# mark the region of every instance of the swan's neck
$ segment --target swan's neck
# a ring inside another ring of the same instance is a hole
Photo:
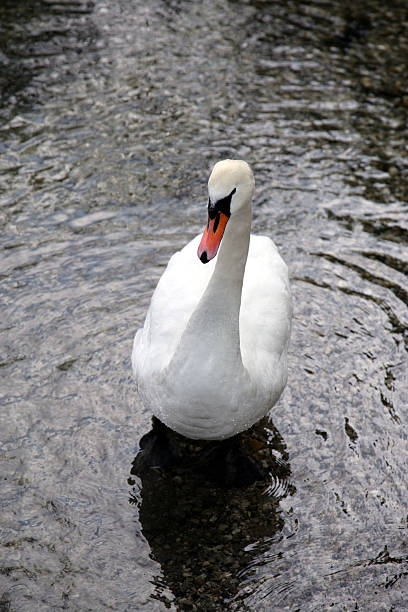
[[[229,220],[220,246],[214,271],[203,295],[191,317],[182,336],[172,362],[178,362],[177,367],[185,367],[183,362],[188,355],[188,362],[204,374],[234,372],[238,374],[242,364],[240,345],[239,318],[243,280],[249,246],[251,222],[251,208],[249,207],[236,212]]]
[[[213,274],[195,312],[202,312],[203,316],[208,316],[206,326],[214,327],[227,325],[237,338],[239,343],[239,315],[241,300],[242,286],[249,246],[251,222],[251,211],[249,207],[247,210],[239,211],[236,217],[231,217],[224,233]]]

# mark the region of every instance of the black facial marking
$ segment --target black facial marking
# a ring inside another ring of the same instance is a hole
[[[230,208],[232,196],[236,193],[236,188],[234,188],[229,195],[221,199],[214,203],[213,204],[209,198],[208,209],[208,215],[211,220],[215,218],[218,213],[222,213],[229,218],[231,214]],[[217,220],[215,223],[218,226]]]
[[[217,213],[217,212],[215,204],[212,203],[210,199],[209,198],[208,207],[208,216],[209,220],[210,220],[214,219]]]
[[[213,233],[215,234],[217,230],[219,224],[220,218],[220,214],[218,211],[215,218],[215,220],[213,228]]]

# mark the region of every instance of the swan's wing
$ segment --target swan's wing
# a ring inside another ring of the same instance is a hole
[[[136,334],[133,347],[132,360],[134,373],[137,379],[143,370],[145,374],[147,367],[151,372],[160,371],[167,366],[178,344],[182,334],[192,313],[196,307],[207,285],[213,271],[215,262],[211,261],[205,265],[201,263],[197,255],[197,249],[201,238],[200,234],[187,244],[182,250],[175,253],[171,258],[154,292],[144,325]]]
[[[249,252],[245,271],[240,314],[240,325],[241,351],[244,364],[252,378],[261,379],[265,382],[274,377],[279,369],[286,371],[286,355],[291,329],[292,306],[287,267],[273,242],[268,237],[251,235]]]

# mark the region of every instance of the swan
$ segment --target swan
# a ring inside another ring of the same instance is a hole
[[[250,234],[252,198],[254,191],[254,176],[246,161],[225,159],[216,163],[208,181],[208,219],[203,235],[197,236],[172,256],[153,294],[143,327],[136,332],[132,353],[132,368],[143,405],[168,427],[188,438],[200,440],[224,440],[247,429],[268,413],[279,398],[287,382],[287,354],[291,328],[292,306],[287,267],[270,237]]]

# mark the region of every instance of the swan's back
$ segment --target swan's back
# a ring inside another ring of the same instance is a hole
[[[269,237],[251,235],[249,251],[243,282],[240,316],[240,344],[243,363],[255,383],[263,386],[274,381],[276,376],[284,376],[283,387],[286,382],[286,358],[291,328],[292,308],[287,266],[280,256],[277,248]]]

